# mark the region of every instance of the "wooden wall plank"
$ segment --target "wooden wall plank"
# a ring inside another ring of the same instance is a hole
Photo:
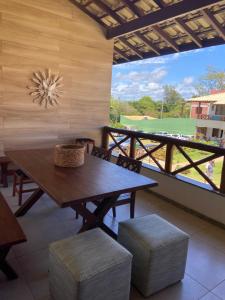
[[[108,123],[113,45],[113,41],[106,40],[101,28],[91,19],[78,9],[68,0],[6,0],[0,0],[0,151],[8,149],[40,147],[48,147],[57,143],[73,141],[76,136],[90,136],[100,142],[100,128]],[[60,100],[60,105],[55,107],[46,109],[32,102],[27,86],[30,85],[30,78],[35,71],[48,69],[48,68],[63,75],[63,94]]]

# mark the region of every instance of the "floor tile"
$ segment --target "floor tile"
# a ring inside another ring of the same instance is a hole
[[[190,277],[186,275],[184,279],[180,282],[165,289],[147,298],[142,297],[140,293],[135,289],[133,287],[131,294],[131,300],[142,300],[146,299],[155,300],[197,300],[208,292],[207,289],[206,289],[194,280],[190,278]]]
[[[211,245],[221,251],[225,252],[225,229],[219,228],[217,228],[219,227],[214,225],[208,224],[206,228],[202,229],[199,230],[195,235],[198,239],[202,240],[207,243]]]
[[[221,252],[209,245],[200,240],[193,238],[190,239],[188,254],[187,262],[186,271],[190,276],[199,282],[209,290],[211,290],[214,288],[225,279],[225,253]]]
[[[48,276],[49,260],[49,255],[48,248],[47,248],[37,252],[33,253],[29,255],[21,257],[17,259],[19,264],[21,268],[21,272],[25,279],[27,283],[29,288],[34,296],[35,300],[40,300],[45,298],[49,296]]]
[[[3,300],[34,300],[33,296],[26,283],[22,278],[19,278],[19,279],[2,283],[1,281],[0,286],[0,299]]]
[[[210,293],[207,294],[201,298],[199,299],[202,300],[221,300],[221,298],[219,298],[210,292]]]
[[[186,212],[181,209],[172,205],[164,209],[162,209],[159,213],[160,216],[164,218],[178,227],[182,230],[191,235],[194,234],[200,230],[206,228],[208,224],[209,223],[201,219],[196,216],[189,214],[191,213]]]
[[[212,290],[212,293],[224,300],[225,300],[225,281],[223,281],[223,282],[219,284],[216,288]]]

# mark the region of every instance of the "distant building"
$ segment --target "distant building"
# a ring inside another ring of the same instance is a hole
[[[210,95],[193,98],[189,99],[188,102],[191,102],[191,106],[190,117],[196,120],[196,138],[203,138],[207,140],[216,140],[220,141],[225,140],[225,90],[221,91],[212,90]]]

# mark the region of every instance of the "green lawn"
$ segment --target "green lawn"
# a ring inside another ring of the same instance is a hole
[[[169,133],[178,133],[186,135],[194,135],[195,131],[195,120],[187,118],[167,118],[163,119],[143,120],[131,120],[123,116],[121,116],[121,124],[129,127],[147,132],[156,132],[165,131]]]

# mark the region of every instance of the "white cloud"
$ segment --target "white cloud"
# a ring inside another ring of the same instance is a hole
[[[139,71],[133,70],[127,73],[116,73],[112,88],[112,95],[119,98],[124,99],[128,99],[130,100],[139,98],[145,95],[149,95],[156,99],[160,99],[162,92],[163,80],[167,74],[166,68],[162,67],[158,67],[150,71]]]
[[[131,100],[138,99],[143,96],[147,95],[151,96],[155,100],[159,100],[163,98],[163,87],[165,83],[164,79],[167,74],[167,70],[164,68],[157,68],[149,72],[138,72],[134,71],[130,72],[125,76],[123,74],[122,78],[126,77],[126,80],[122,80],[114,82],[112,88],[112,95],[115,97],[126,100]],[[190,96],[196,92],[193,85],[195,78],[191,76],[185,77],[179,82],[173,84],[178,92],[186,99],[190,98]]]
[[[152,71],[150,75],[151,75],[152,80],[157,81],[162,80],[167,74],[167,70],[164,68],[156,68],[156,69]]]
[[[125,92],[129,86],[126,84],[118,84],[115,88],[117,92]]]
[[[183,82],[184,84],[189,85],[193,83],[194,81],[194,77],[190,76],[189,77],[185,77],[183,80]]]
[[[143,81],[148,81],[149,79],[150,78],[155,81],[161,80],[163,78],[167,75],[167,72],[165,68],[161,67],[160,67],[150,71],[131,71],[127,73],[120,73],[122,72],[116,73],[115,77],[116,79],[121,81],[122,80],[127,82],[128,81],[140,81],[145,80]]]
[[[166,84],[172,84],[185,99],[189,98],[196,92],[194,87],[193,87],[195,79],[193,76],[187,76],[175,81],[167,76],[169,71],[173,68],[179,68],[180,66],[176,64],[179,59],[192,53],[201,53],[204,49],[197,49],[189,51],[177,53],[165,56],[161,56],[142,60],[115,66],[113,69],[114,76],[113,77],[112,95],[121,99],[128,100],[137,99],[143,96],[148,95],[152,97],[156,100],[162,99],[163,95],[163,86]]]

